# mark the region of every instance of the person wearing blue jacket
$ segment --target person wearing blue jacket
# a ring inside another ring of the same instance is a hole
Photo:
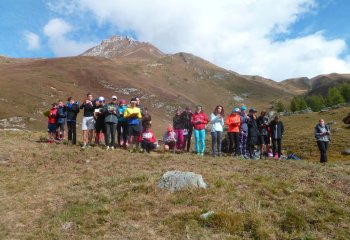
[[[105,105],[103,109],[103,113],[105,117],[104,119],[105,123],[105,139],[106,149],[109,150],[113,150],[115,145],[115,138],[116,128],[118,121],[118,111],[117,98],[116,96],[112,96],[112,101],[108,104]],[[111,137],[111,142],[110,140]]]
[[[117,136],[118,146],[126,149],[127,145],[128,133],[128,126],[127,121],[124,117],[124,113],[127,108],[125,99],[121,99],[119,102],[118,115],[117,131],[118,135]]]
[[[67,115],[66,108],[61,100],[60,102],[59,100],[58,105],[56,117],[56,130],[57,128],[56,136],[56,140],[60,140],[60,141],[64,139],[64,131],[65,123]]]
[[[247,153],[247,148],[248,130],[248,124],[249,117],[246,112],[247,108],[247,107],[243,105],[240,110],[241,110],[240,115],[240,122],[241,120],[240,129],[240,134],[239,141],[240,153],[243,159],[249,159],[249,157]]]
[[[67,118],[68,136],[68,141],[72,141],[72,144],[75,145],[76,143],[76,122],[77,114],[80,112],[79,103],[75,101],[72,97],[68,97],[68,102],[66,106]]]

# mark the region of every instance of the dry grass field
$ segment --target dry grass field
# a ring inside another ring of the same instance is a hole
[[[7,239],[350,239],[350,159],[340,155],[339,151],[349,144],[350,129],[345,128],[339,118],[350,110],[343,108],[321,115],[317,113],[283,117],[287,130],[285,138],[285,148],[303,157],[307,161],[265,160],[254,161],[248,160],[235,160],[230,157],[216,158],[205,156],[201,158],[193,154],[131,153],[123,150],[107,151],[97,147],[82,151],[79,147],[65,144],[49,144],[39,141],[47,136],[44,132],[20,132],[0,131],[0,239]],[[160,176],[168,170],[192,171],[201,174],[210,187],[205,190],[191,189],[175,193],[160,191],[155,185]],[[318,155],[312,133],[314,125],[321,116],[328,122],[335,121],[332,127],[334,132],[330,152],[330,163],[324,166],[317,163]],[[200,218],[200,214],[213,210],[215,214],[205,220]]]

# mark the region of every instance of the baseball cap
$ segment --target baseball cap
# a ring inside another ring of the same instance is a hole
[[[173,128],[172,127],[168,127],[167,130],[168,132],[173,131]]]
[[[257,112],[256,109],[252,108],[248,111],[251,112]]]
[[[114,95],[110,98],[114,99],[117,99],[117,96]]]
[[[131,102],[137,102],[137,100],[134,96],[130,101]]]
[[[104,97],[102,96],[98,98],[98,101],[101,102],[105,101]]]
[[[240,109],[238,107],[234,107],[232,111],[233,112],[240,112]]]

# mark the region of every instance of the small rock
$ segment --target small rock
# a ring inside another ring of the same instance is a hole
[[[70,221],[65,223],[64,223],[61,228],[62,231],[67,231],[71,229],[74,225],[74,223]]]
[[[207,188],[207,184],[204,181],[201,175],[190,172],[172,171],[168,171],[163,175],[157,183],[157,186],[161,189],[169,190],[172,192],[179,191],[190,187],[201,188]]]
[[[208,212],[200,215],[201,220],[202,219],[206,219],[205,220],[207,219],[214,214],[214,211],[210,211]]]
[[[343,155],[350,155],[350,148],[346,149],[343,151]]]

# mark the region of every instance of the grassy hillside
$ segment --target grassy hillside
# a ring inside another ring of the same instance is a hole
[[[0,215],[0,239],[217,239],[350,239],[350,157],[341,155],[340,151],[349,146],[350,129],[341,123],[341,117],[348,113],[349,108],[340,108],[324,114],[315,113],[282,117],[286,129],[284,148],[286,152],[293,152],[302,157],[305,161],[265,160],[260,161],[242,160],[234,160],[230,157],[212,158],[207,155],[202,158],[192,154],[171,154],[157,153],[147,154],[131,153],[121,150],[108,152],[97,146],[82,152],[79,147],[62,144],[48,144],[39,140],[46,138],[45,132],[22,132],[0,131]],[[201,174],[210,187],[206,190],[188,190],[176,193],[163,192],[156,188],[156,183],[160,176],[168,170],[192,171]],[[318,164],[318,153],[313,136],[313,127],[321,116],[328,122],[332,122],[332,140],[329,156],[330,163],[325,166]],[[216,213],[206,220],[200,219],[200,214],[213,210]]]
[[[19,133],[0,131],[0,215],[0,239],[7,239],[350,239],[350,193],[349,189],[350,173],[349,161],[333,162],[325,166],[308,161],[282,161],[270,160],[256,161],[234,160],[227,157],[214,159],[206,156],[202,158],[189,154],[176,155],[168,154],[131,154],[122,150],[107,152],[97,147],[84,151],[72,146],[41,143],[37,140],[46,135],[42,133]],[[176,193],[163,192],[156,188],[156,182],[164,172],[170,170],[192,171],[201,174],[210,187],[206,190],[188,190]],[[198,216],[208,211],[216,213],[204,221]]]

